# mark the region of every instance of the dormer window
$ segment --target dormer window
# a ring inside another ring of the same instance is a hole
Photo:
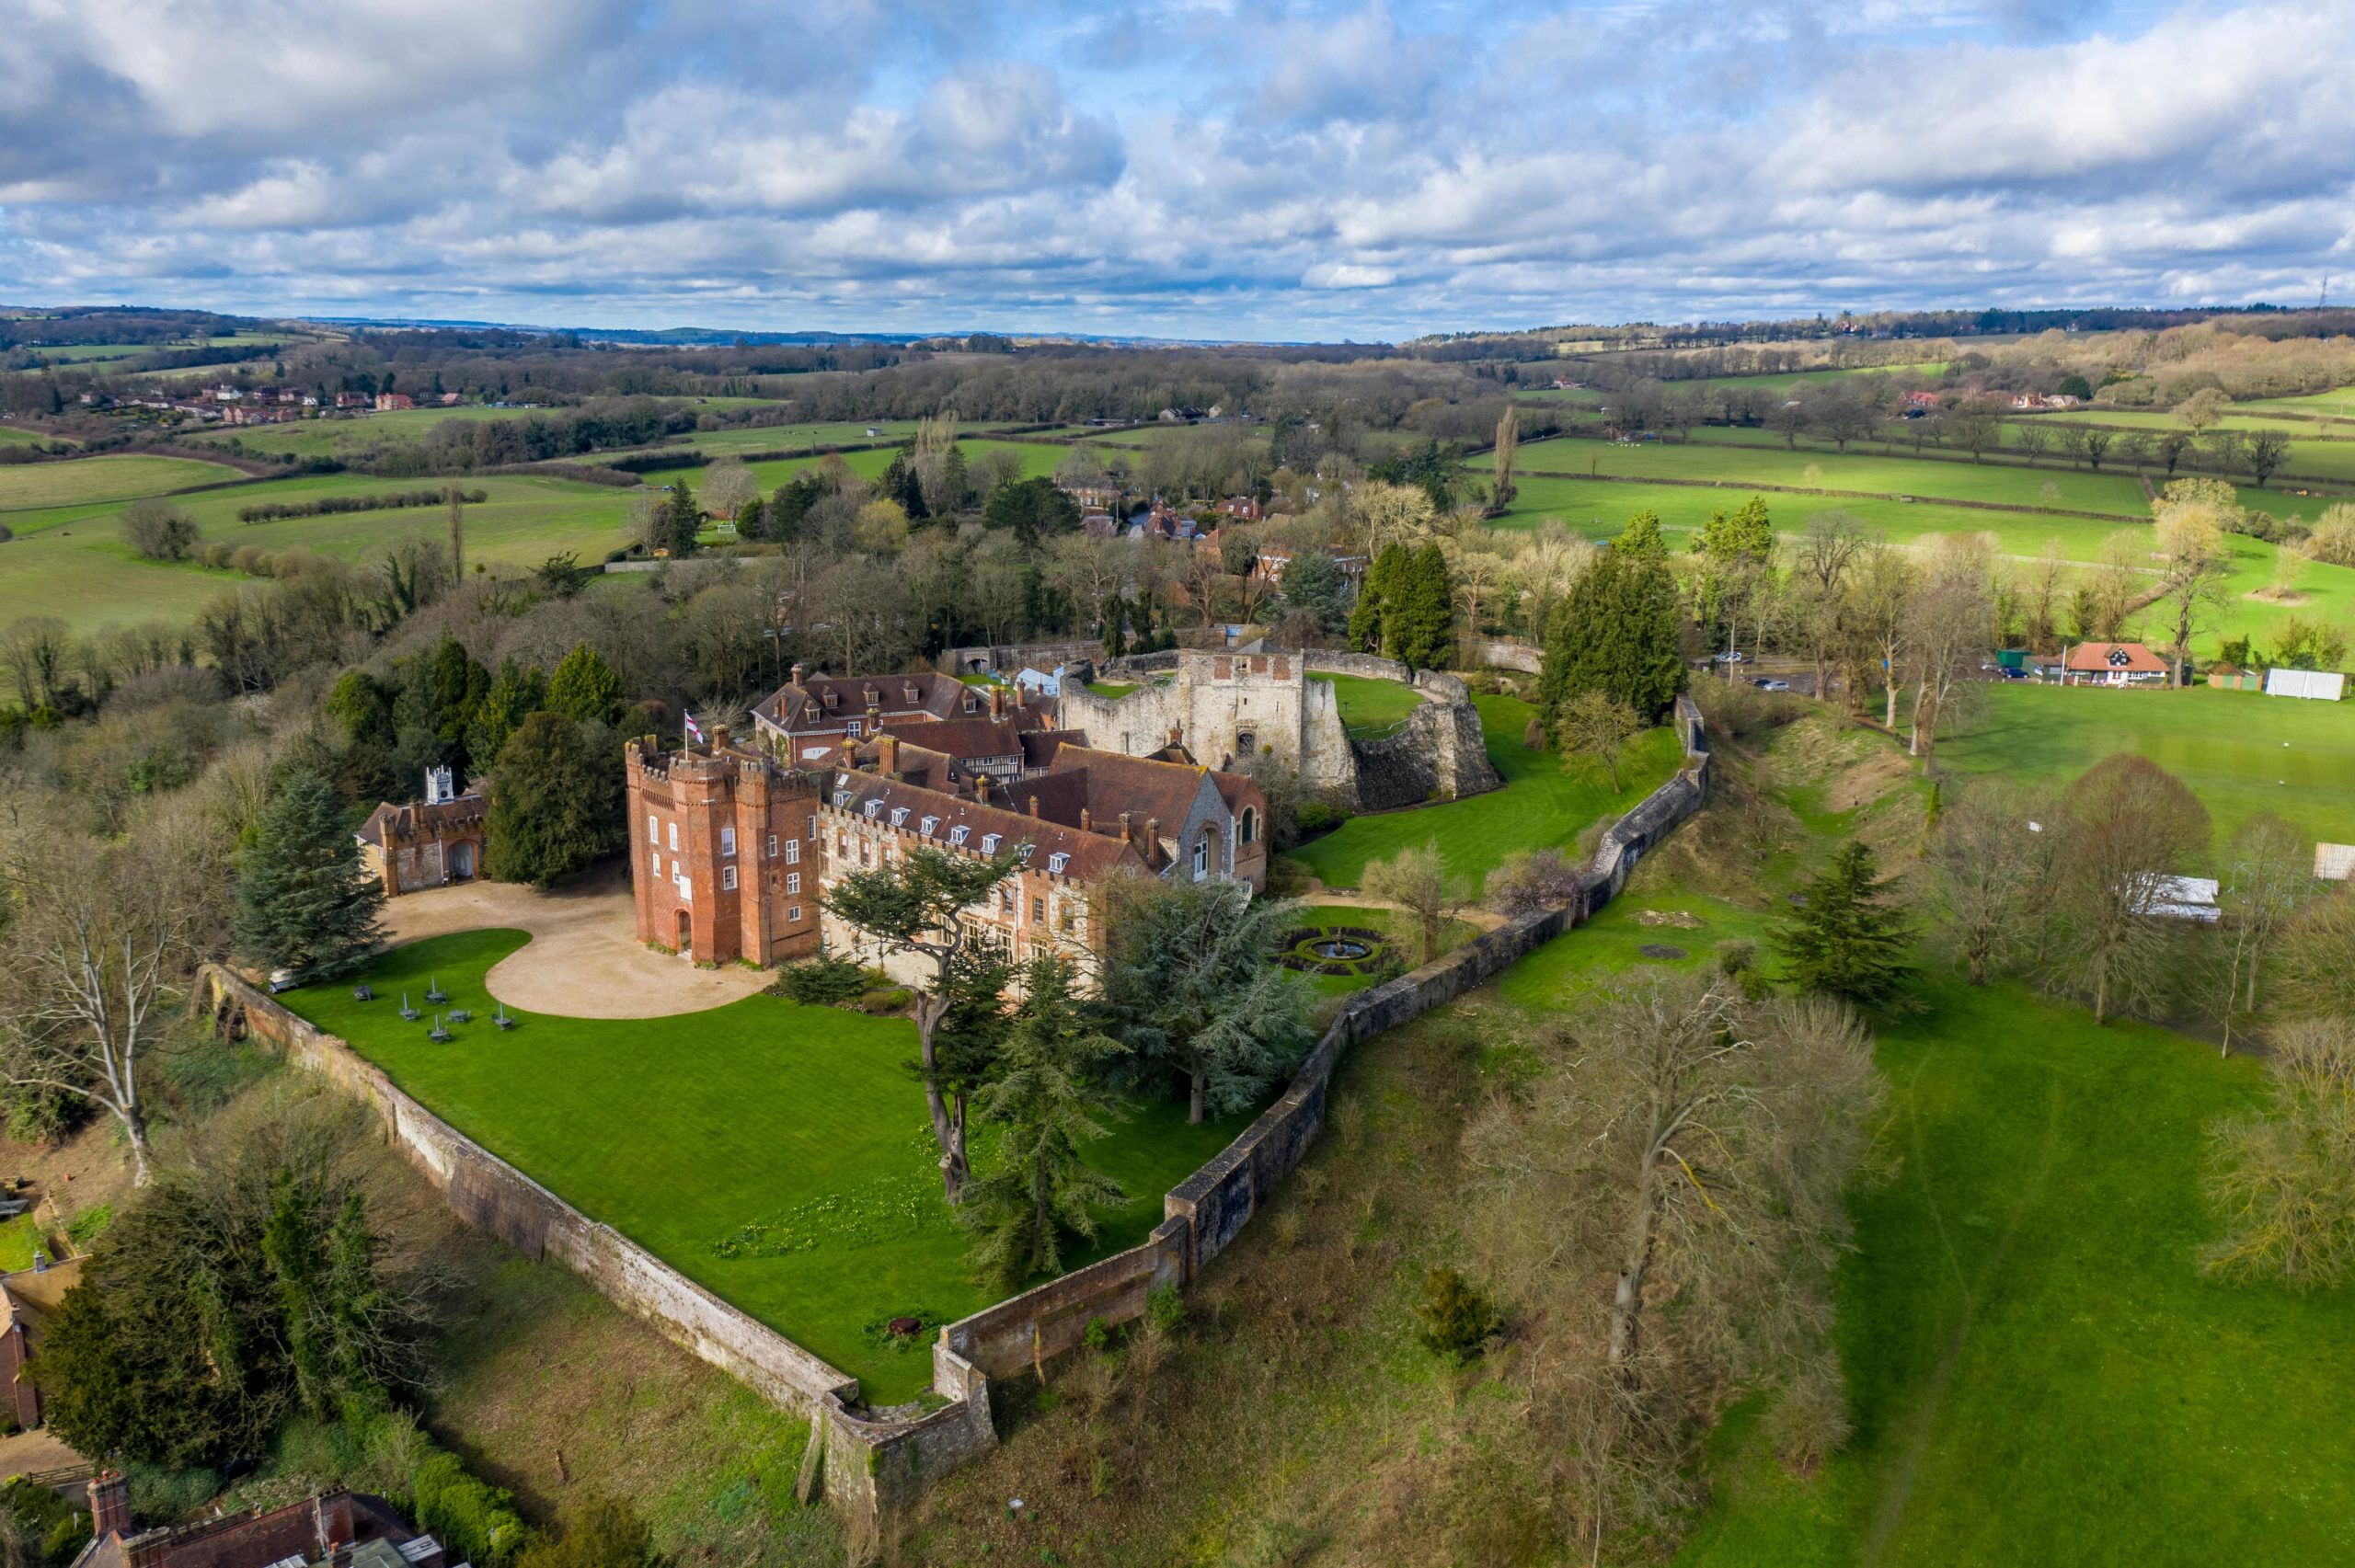
[[[844,789],[835,791],[833,799],[833,804],[838,808],[848,808],[852,796],[851,791]]]
[[[959,825],[952,829],[948,837],[949,843],[954,846],[961,846],[966,843],[970,833],[970,827]]]
[[[982,853],[986,855],[995,855],[1003,836],[994,832],[983,835],[982,842]]]
[[[883,803],[879,800],[867,802],[864,807],[864,813],[866,817],[871,819],[879,818],[883,808]]]
[[[913,685],[903,687],[903,700],[911,705],[921,703],[921,695],[918,688]]]
[[[901,807],[892,808],[890,815],[890,824],[896,828],[903,826],[910,813],[908,807]]]
[[[1035,848],[1034,844],[1028,842],[1017,846],[1016,853],[1017,860],[1026,864],[1029,862]]]
[[[833,708],[837,704],[837,695],[833,690],[827,690],[822,694],[823,704],[828,708]]]
[[[979,705],[979,700],[969,689],[964,697],[962,706],[965,713],[971,714],[978,711]]]
[[[1070,854],[1059,852],[1051,854],[1048,864],[1048,869],[1051,874],[1061,874],[1064,872],[1070,860]]]
[[[920,833],[926,838],[933,835],[939,822],[939,817],[929,815],[922,818],[920,824]]]

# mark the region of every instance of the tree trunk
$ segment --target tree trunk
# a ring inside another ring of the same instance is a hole
[[[1893,660],[1885,667],[1885,727],[1893,733],[1896,719],[1897,693]]]
[[[1190,1082],[1189,1125],[1199,1125],[1204,1120],[1205,1109],[1206,1074],[1198,1071],[1190,1075]]]
[[[2108,983],[2108,976],[2106,967],[2097,979],[2093,1012],[2095,1024],[2099,1027],[2105,1023]]]
[[[1624,1379],[1639,1345],[1643,1292],[1653,1252],[1653,1188],[1657,1179],[1658,1151],[1648,1154],[1641,1176],[1633,1221],[1621,1270],[1615,1283],[1609,1326],[1608,1362]]]
[[[132,1150],[134,1172],[134,1187],[146,1188],[152,1182],[149,1138],[143,1111],[134,1104],[125,1109],[118,1109],[117,1115]]]
[[[939,1154],[945,1197],[951,1205],[959,1204],[967,1171],[960,1103],[954,1112],[938,1082],[935,1039],[935,1029],[948,1009],[948,998],[937,992],[918,995],[917,1018],[925,1100]]]

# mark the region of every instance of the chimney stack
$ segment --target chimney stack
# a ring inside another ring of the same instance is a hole
[[[1038,818],[1040,815],[1038,796],[1033,793],[1028,796],[1028,815],[1034,819]]]
[[[121,1471],[102,1470],[87,1482],[94,1539],[102,1542],[111,1536],[128,1537],[132,1531],[128,1502],[128,1482]]]
[[[880,712],[879,704],[870,701],[866,711],[866,729],[871,735],[879,729]]]
[[[727,751],[730,745],[730,732],[729,727],[723,723],[712,726],[710,746],[711,752],[716,756]]]
[[[1092,819],[1089,808],[1084,805],[1080,807],[1080,828],[1082,831],[1092,831]]]
[[[1169,729],[1169,744],[1172,749],[1182,747],[1182,726],[1174,723]]]
[[[1005,715],[1005,699],[1003,687],[994,685],[990,690],[990,714],[993,718],[1003,718]]]
[[[1148,860],[1158,851],[1158,817],[1149,817],[1145,821],[1142,848]]]
[[[1027,687],[1017,680],[1015,688],[1015,705],[1017,710],[1023,709],[1027,704]]]
[[[989,792],[989,776],[984,773],[976,773],[974,780],[975,790],[974,796],[977,803],[987,804]]]
[[[804,683],[805,667],[801,662],[798,661],[791,667],[790,679],[790,684],[798,687]]]
[[[899,740],[896,735],[887,733],[879,738],[879,770],[886,775],[896,775],[899,770]]]
[[[1124,809],[1119,817],[1120,830],[1120,836],[1123,844],[1134,844],[1134,836],[1132,814]]]

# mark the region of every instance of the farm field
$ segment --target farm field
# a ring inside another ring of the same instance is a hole
[[[484,973],[527,939],[520,932],[486,930],[396,947],[369,973],[379,1000],[357,1003],[343,985],[298,990],[284,998],[301,1015],[343,1037],[445,1119],[596,1219],[612,1224],[688,1276],[859,1379],[876,1404],[910,1400],[930,1380],[929,1334],[910,1349],[890,1347],[880,1326],[896,1315],[917,1315],[929,1326],[971,1311],[992,1298],[969,1278],[966,1239],[941,1203],[920,1085],[902,1066],[915,1049],[913,1024],[758,996],[665,1024],[527,1015],[511,1035],[492,1027]],[[1159,1102],[1139,1107],[1091,1152],[1092,1162],[1124,1183],[1132,1202],[1106,1220],[1097,1256],[1136,1243],[1161,1219],[1163,1193],[1233,1138],[1248,1116],[1187,1128],[1182,1104]],[[396,1015],[403,990],[420,1002],[430,977],[478,1016],[444,1047]],[[766,1227],[764,1256],[714,1251],[750,1227]]]
[[[2271,810],[2314,839],[2355,842],[2355,704],[2321,703],[2200,686],[2182,691],[2104,689],[2005,682],[1990,689],[1982,710],[1936,749],[1940,766],[1966,780],[1984,776],[2040,783],[2065,783],[2115,750],[2142,754],[2175,773],[2198,793],[2211,813],[2217,847],[2252,814]]]
[[[2243,409],[2273,410],[2348,418],[2355,418],[2355,385],[2324,393],[2297,396],[2255,400],[2237,406]]]
[[[0,445],[36,445],[44,444],[52,439],[40,431],[0,421]]]
[[[1505,781],[1505,788],[1465,799],[1352,818],[1338,829],[1288,853],[1329,887],[1359,887],[1367,863],[1435,839],[1449,874],[1463,879],[1475,896],[1487,875],[1511,853],[1553,846],[1574,852],[1580,833],[1608,811],[1624,810],[1668,778],[1683,759],[1671,729],[1651,730],[1633,746],[1621,763],[1623,792],[1614,796],[1601,765],[1525,749],[1521,737],[1535,708],[1519,698],[1483,695],[1473,698],[1482,719],[1488,753]]]
[[[233,467],[207,462],[158,456],[132,455],[80,457],[63,462],[0,465],[0,521],[14,522],[10,514],[86,503],[129,500],[199,485],[240,479],[245,476]]]
[[[1519,463],[1524,473],[1575,477],[1584,474],[1771,484],[1883,495],[1901,494],[2024,507],[2049,505],[2139,518],[2148,516],[2148,502],[2138,481],[2127,475],[1970,463],[1962,460],[1908,458],[1713,442],[1621,444],[1590,440],[1557,439],[1523,444]],[[2048,481],[2058,487],[2059,500],[2044,502],[2041,488]],[[1469,464],[1477,470],[1493,465],[1485,454]]]
[[[184,622],[220,593],[247,580],[237,573],[140,560],[120,539],[116,504],[94,504],[0,517],[18,531],[17,539],[0,547],[0,625],[23,615],[56,615],[80,633],[155,619]],[[402,482],[351,475],[322,475],[268,481],[175,498],[197,521],[203,540],[276,552],[295,547],[355,560],[373,559],[398,540],[444,537],[446,518],[439,506],[239,522],[238,509],[248,506],[433,487],[442,481]],[[468,559],[527,568],[569,550],[589,564],[623,543],[632,490],[536,476],[502,476],[469,482],[490,498],[465,509]]]
[[[960,440],[959,445],[970,464],[990,450],[1006,450],[1022,457],[1025,476],[1051,475],[1064,453],[1062,447],[1040,443]],[[764,494],[791,479],[798,471],[824,461],[823,455],[751,463],[747,467]],[[870,479],[890,466],[897,450],[881,448],[841,454],[853,473]],[[683,474],[690,483],[695,485],[702,464],[686,464],[648,471],[642,476],[647,485],[659,486],[670,483]]]

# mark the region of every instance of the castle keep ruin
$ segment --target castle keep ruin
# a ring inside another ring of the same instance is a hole
[[[1105,680],[1143,683],[1122,697],[1108,698],[1067,681],[1060,697],[1060,724],[1085,732],[1097,749],[1146,756],[1179,745],[1203,764],[1224,771],[1267,754],[1297,770],[1304,792],[1361,811],[1391,808],[1483,793],[1503,784],[1486,754],[1479,717],[1462,681],[1436,671],[1412,672],[1396,661],[1353,654],[1321,651],[1246,654],[1182,650],[1121,659],[1106,668]],[[1406,720],[1385,736],[1361,739],[1349,736],[1332,683],[1314,678],[1319,671],[1412,683],[1424,699]]]

